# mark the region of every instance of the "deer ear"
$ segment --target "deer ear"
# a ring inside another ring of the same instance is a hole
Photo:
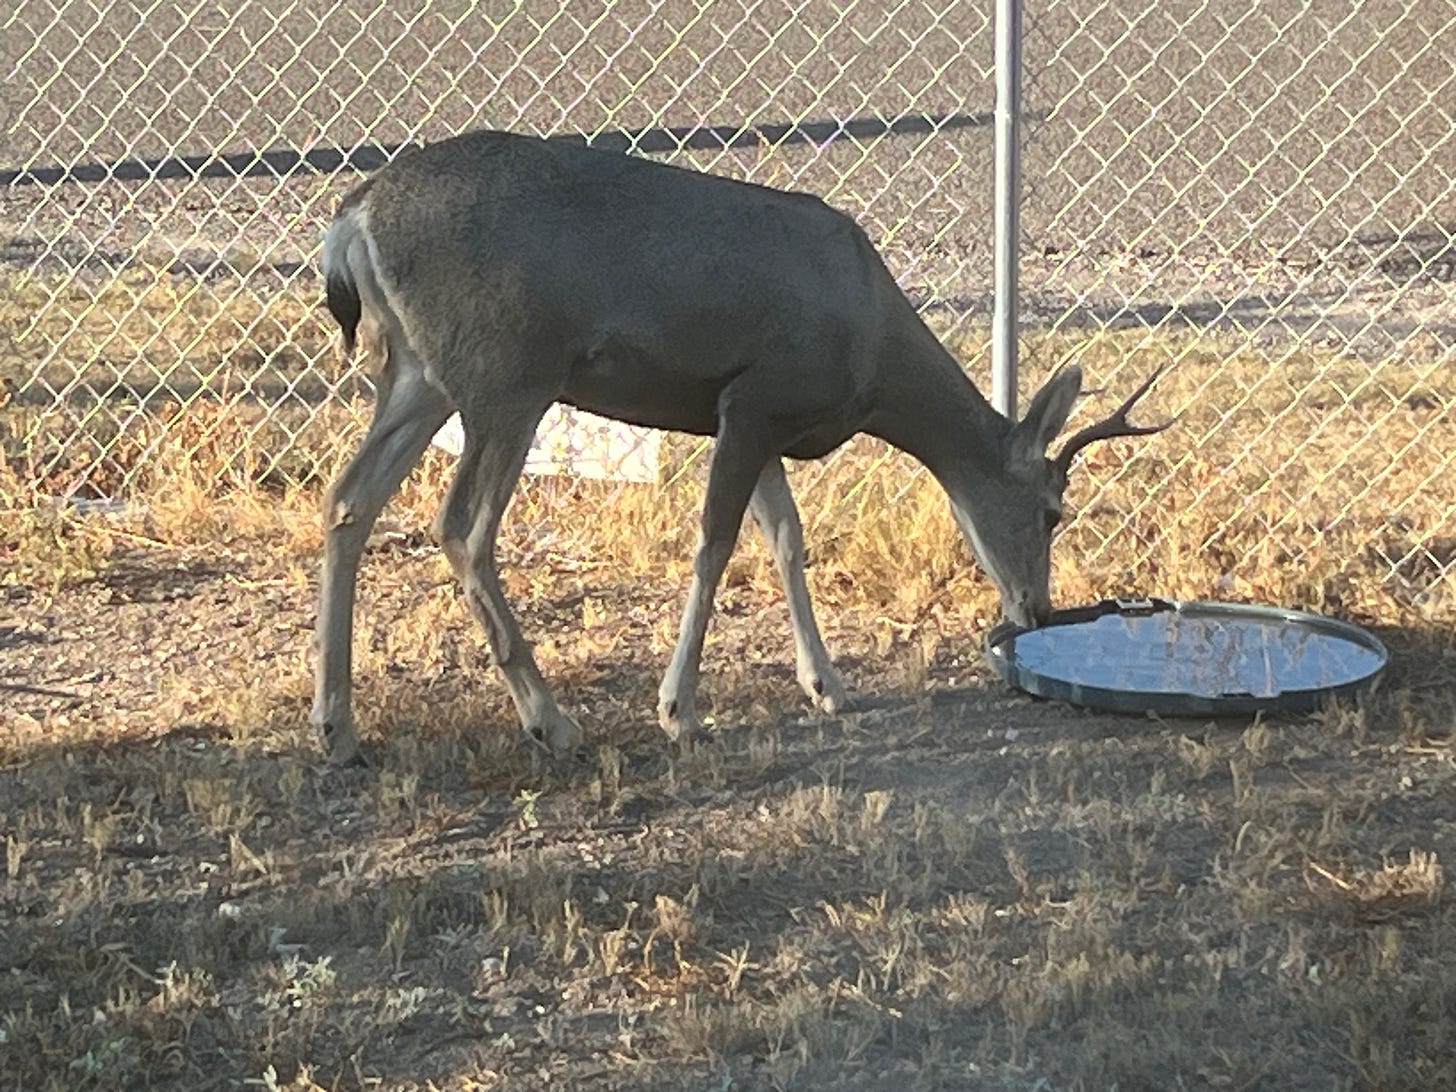
[[[1059,369],[1035,395],[1025,416],[1015,426],[1012,435],[1012,458],[1028,460],[1044,457],[1047,449],[1065,424],[1081,390],[1082,372],[1078,365],[1072,364]]]

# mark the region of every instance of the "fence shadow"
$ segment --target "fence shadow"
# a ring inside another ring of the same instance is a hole
[[[283,178],[291,175],[370,171],[381,167],[416,144],[364,142],[350,147],[324,146],[305,149],[284,148],[152,157],[134,157],[100,162],[0,168],[0,186],[212,178],[239,179],[252,177]],[[699,150],[724,150],[806,144],[826,144],[839,139],[872,140],[893,136],[920,135],[991,125],[993,114],[985,113],[916,113],[887,117],[868,115],[839,119],[600,130],[590,134],[572,133],[551,135],[549,139],[617,151],[652,154]],[[1036,121],[1045,116],[1044,111],[1027,116]]]

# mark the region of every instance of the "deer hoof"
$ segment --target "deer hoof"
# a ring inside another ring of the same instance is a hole
[[[354,764],[360,759],[358,738],[353,726],[349,721],[320,720],[314,722],[314,729],[328,762],[334,766],[346,766]]]
[[[824,671],[810,672],[800,677],[801,686],[815,708],[826,715],[834,715],[846,709],[849,703],[848,694],[844,683],[838,672],[831,668]]]
[[[662,728],[672,742],[692,740],[702,736],[703,726],[695,710],[690,704],[674,700],[665,699],[659,703],[659,721]]]
[[[549,752],[552,756],[559,759],[571,756],[583,742],[584,733],[575,720],[558,710],[525,727],[525,736],[534,744]]]

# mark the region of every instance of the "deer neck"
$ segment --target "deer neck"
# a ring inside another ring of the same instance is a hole
[[[870,425],[864,430],[907,452],[928,468],[953,497],[961,495],[979,478],[996,472],[1003,463],[1013,424],[990,405],[961,367],[917,317],[906,337],[888,351],[880,367],[881,380]]]

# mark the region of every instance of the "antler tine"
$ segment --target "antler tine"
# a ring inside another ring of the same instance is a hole
[[[1071,463],[1076,454],[1089,445],[1100,440],[1122,436],[1137,436],[1158,433],[1170,427],[1177,418],[1155,425],[1134,425],[1127,420],[1128,412],[1150,389],[1167,368],[1165,363],[1157,368],[1128,396],[1114,412],[1105,418],[1080,430],[1069,438],[1056,457],[1056,464],[1065,472],[1070,470]]]

